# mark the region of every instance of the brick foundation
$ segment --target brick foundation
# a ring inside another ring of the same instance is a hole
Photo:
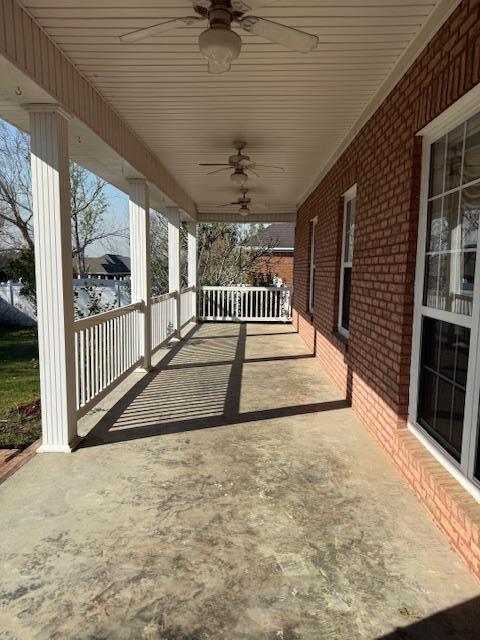
[[[480,579],[480,549],[479,540],[480,506],[448,473],[406,428],[409,396],[409,377],[421,166],[421,142],[417,132],[480,82],[480,0],[464,0],[435,36],[315,190],[300,207],[297,217],[294,276],[294,323],[333,381],[345,394],[363,423],[390,455],[439,526],[476,576]],[[343,216],[343,193],[354,184],[358,187],[349,336],[348,343],[337,334],[338,303]],[[316,245],[316,302],[313,317],[308,313],[310,222],[316,215],[318,219]]]

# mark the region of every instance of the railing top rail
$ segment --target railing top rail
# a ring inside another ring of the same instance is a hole
[[[249,286],[202,286],[200,289],[210,291],[290,291],[294,288],[290,287],[286,287],[268,286],[263,287]]]
[[[115,318],[127,315],[132,312],[143,308],[143,304],[140,302],[132,304],[99,314],[80,319],[74,322],[74,331],[80,331],[95,325],[101,324]]]
[[[192,292],[194,292],[198,289],[194,286],[192,286],[181,290],[181,294]]]
[[[157,304],[176,297],[178,292],[174,291],[175,292],[171,292],[157,296],[152,297],[151,300],[152,304]]]

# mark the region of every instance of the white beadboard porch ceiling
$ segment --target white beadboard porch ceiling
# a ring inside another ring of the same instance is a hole
[[[23,4],[59,47],[160,159],[197,204],[199,212],[219,212],[217,205],[238,199],[239,193],[230,182],[228,172],[206,176],[207,170],[198,166],[198,162],[225,162],[235,139],[246,140],[248,154],[258,163],[280,165],[286,168],[286,174],[264,173],[262,179],[252,177],[249,181],[252,199],[265,205],[272,214],[294,212],[300,200],[394,68],[402,55],[431,18],[442,0],[281,0],[253,13],[318,35],[321,40],[317,51],[306,55],[295,53],[239,30],[243,43],[242,52],[229,74],[210,76],[198,49],[198,36],[204,27],[187,27],[133,44],[120,44],[118,35],[171,18],[193,14],[191,0],[24,0]]]

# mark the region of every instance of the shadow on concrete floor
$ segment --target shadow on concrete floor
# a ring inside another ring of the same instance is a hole
[[[238,324],[236,333],[205,335],[207,325],[198,325],[191,330],[184,340],[171,346],[170,351],[151,372],[136,384],[111,408],[88,434],[81,444],[81,448],[183,432],[304,415],[347,408],[349,404],[344,399],[315,403],[274,407],[252,411],[240,412],[240,402],[244,365],[291,361],[314,358],[313,354],[288,354],[270,357],[246,358],[247,324]],[[276,333],[258,333],[248,334],[248,338],[275,336],[293,333],[280,331]]]
[[[480,636],[480,598],[474,598],[451,608],[439,612],[429,617],[417,621],[406,627],[398,628],[394,631],[377,639],[378,640],[478,640]],[[416,613],[406,610],[401,613],[407,617],[415,617]]]

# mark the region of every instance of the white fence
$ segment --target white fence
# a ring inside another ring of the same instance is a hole
[[[73,284],[75,299],[75,309],[80,317],[87,316],[92,303],[92,290],[102,308],[109,309],[118,308],[130,304],[130,286],[128,280],[96,278],[74,278]],[[36,312],[34,303],[26,297],[22,295],[21,291],[24,286],[22,282],[7,281],[9,282],[0,282],[0,323],[27,326],[34,326],[36,322]]]
[[[0,324],[27,326],[35,326],[36,322],[36,311],[33,302],[21,294],[21,291],[24,286],[22,282],[15,282],[9,281],[7,282],[0,282]]]
[[[167,340],[175,334],[177,325],[176,319],[177,311],[177,293],[173,292],[152,298],[152,309],[151,313],[152,331],[152,347],[154,351],[161,347]]]
[[[199,296],[198,311],[199,319],[209,321],[287,322],[291,320],[292,289],[285,287],[212,287],[207,286],[200,289]]]
[[[143,356],[140,339],[143,331],[143,304],[137,303],[125,307],[79,320],[74,323],[77,402],[77,412],[79,417],[88,411],[104,395],[120,382],[125,377],[141,362]]]

